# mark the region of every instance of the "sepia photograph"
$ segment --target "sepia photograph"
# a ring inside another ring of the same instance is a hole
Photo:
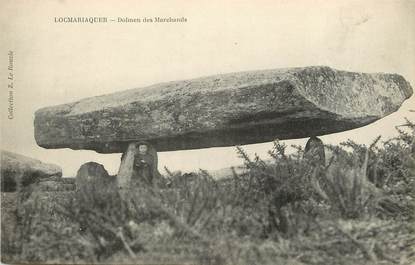
[[[2,264],[114,264],[303,265],[415,264],[415,98],[412,93],[415,82],[415,0],[286,0],[196,1],[174,0],[133,1],[5,0],[0,2],[1,163],[1,234],[0,255]]]

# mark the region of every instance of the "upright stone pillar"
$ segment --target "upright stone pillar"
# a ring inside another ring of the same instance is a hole
[[[127,188],[130,184],[133,173],[133,167],[135,154],[138,152],[135,142],[129,144],[127,149],[125,153],[123,155],[121,159],[121,162],[119,170],[117,176],[117,183],[119,188]]]
[[[324,145],[321,139],[315,136],[311,136],[313,137],[310,137],[306,144],[304,152],[304,157],[306,157],[309,159],[311,159],[314,164],[324,167],[326,162],[325,152]]]
[[[138,142],[131,142],[128,146],[127,150],[123,153],[119,170],[117,175],[117,179],[118,187],[124,189],[130,187],[132,183],[132,179],[134,172],[134,162],[135,158],[139,151],[138,147],[140,143]],[[145,143],[148,148],[147,153],[153,157],[152,173],[153,177],[153,183],[156,181],[154,180],[160,176],[157,168],[158,164],[158,158],[156,149],[152,145]]]

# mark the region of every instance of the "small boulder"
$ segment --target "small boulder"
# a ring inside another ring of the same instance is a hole
[[[94,162],[87,162],[81,166],[77,173],[75,182],[78,190],[82,190],[85,188],[95,188],[99,189],[99,188],[103,189],[104,187],[115,186],[115,178],[112,176],[110,176],[104,166],[98,163]]]

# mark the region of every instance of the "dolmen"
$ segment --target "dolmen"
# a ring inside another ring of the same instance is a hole
[[[326,66],[312,66],[310,67],[263,70],[225,74],[186,80],[168,82],[85,99],[75,102],[39,109],[34,116],[35,138],[38,145],[45,148],[64,148],[92,150],[101,153],[130,153],[123,158],[129,160],[138,151],[131,143],[145,142],[155,150],[154,154],[157,165],[157,152],[231,146],[267,142],[277,138],[282,140],[324,135],[348,130],[364,126],[382,118],[398,110],[402,103],[413,94],[412,86],[401,75],[381,73],[360,73],[337,70]],[[120,169],[121,175],[131,175],[131,162],[123,161]]]

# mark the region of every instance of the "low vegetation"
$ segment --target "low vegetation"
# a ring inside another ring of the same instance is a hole
[[[386,140],[378,138],[369,146],[360,145],[350,140],[337,146],[326,146],[326,163],[311,155],[304,155],[304,150],[298,146],[293,154],[286,154],[287,147],[276,140],[270,153],[272,161],[265,161],[256,156],[251,159],[240,146],[236,153],[245,160],[243,172],[221,179],[214,179],[205,171],[187,174],[169,174],[158,181],[157,188],[139,188],[119,191],[108,185],[96,186],[87,186],[72,192],[39,192],[34,189],[19,192],[17,197],[18,205],[16,234],[3,234],[2,245],[2,262],[100,263],[125,263],[234,264],[413,264],[415,260],[415,235],[413,226],[415,203],[415,125],[408,121],[398,128],[399,135],[395,138]],[[7,230],[6,224],[2,223],[2,232]]]

